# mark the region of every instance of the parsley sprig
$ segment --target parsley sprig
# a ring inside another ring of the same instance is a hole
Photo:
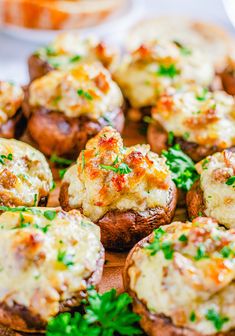
[[[60,157],[55,154],[53,154],[50,158],[50,160],[51,162],[56,164],[59,167],[67,167],[74,163],[74,161],[72,160],[67,159],[62,157]],[[67,170],[67,168],[61,168],[63,169],[59,169],[59,176],[61,180],[64,176]]]
[[[56,210],[51,210],[49,209],[45,211],[41,210],[37,208],[32,208],[23,206],[17,207],[0,206],[0,211],[9,212],[20,212],[20,216],[21,218],[23,216],[22,212],[29,212],[36,215],[42,215],[47,219],[51,221],[55,218],[57,214]]]
[[[161,250],[163,252],[164,256],[167,260],[169,260],[173,258],[174,251],[172,242],[168,241],[166,241],[162,242],[161,239],[166,233],[161,227],[155,230],[154,231],[154,238],[152,242],[147,245],[146,246],[145,248],[150,251],[150,255],[153,256]]]
[[[229,318],[227,317],[222,316],[212,308],[208,310],[205,316],[207,320],[211,321],[214,325],[214,326],[217,331],[221,331],[223,327],[223,325],[229,321]]]
[[[107,170],[113,171],[118,174],[122,175],[131,173],[132,171],[132,169],[125,163],[120,163],[118,167],[115,167],[116,163],[114,162],[112,166],[108,165],[99,164],[100,168]]]
[[[13,156],[12,153],[9,153],[7,156],[2,154],[1,156],[0,154],[0,163],[4,165],[5,165],[6,162],[4,161],[7,160],[12,161],[13,160]]]
[[[199,177],[199,176],[195,168],[194,162],[192,161],[190,157],[185,154],[181,149],[179,144],[176,144],[172,147],[167,151],[165,149],[162,153],[162,155],[167,159],[166,164],[168,165],[172,175],[172,178],[178,188],[187,191],[190,189],[193,184]]]
[[[159,76],[174,78],[175,76],[179,74],[179,70],[176,68],[174,64],[170,64],[169,66],[166,66],[162,64],[160,64],[158,69],[156,73]]]
[[[136,325],[140,318],[139,316],[132,312],[130,310],[129,306],[132,300],[128,294],[124,293],[120,295],[117,295],[116,290],[113,289],[103,294],[97,293],[94,289],[88,290],[88,298],[84,305],[85,312],[84,316],[77,312],[73,316],[69,313],[63,313],[52,319],[50,321],[47,328],[46,336],[82,336],[86,335],[93,336],[111,336],[116,334],[129,336],[142,334],[142,332]]]
[[[232,176],[229,178],[228,179],[226,182],[227,185],[231,185],[235,184],[235,176]]]

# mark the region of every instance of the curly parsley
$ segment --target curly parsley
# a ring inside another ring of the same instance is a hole
[[[136,324],[141,318],[130,310],[130,304],[132,300],[129,295],[125,293],[117,295],[115,288],[103,294],[99,294],[94,289],[88,290],[88,298],[84,305],[85,314],[83,315],[77,312],[73,316],[69,313],[63,313],[50,320],[47,327],[46,336],[82,336],[86,335],[93,336],[113,336],[117,334],[129,336],[143,334]]]
[[[167,151],[165,149],[162,153],[162,154],[166,159],[166,164],[168,165],[172,175],[172,178],[178,188],[187,191],[190,189],[193,184],[199,177],[199,176],[195,168],[194,162],[192,161],[190,157],[185,154],[181,149],[179,144],[176,144]]]
[[[171,242],[167,241],[161,242],[161,238],[167,233],[160,227],[160,228],[154,230],[154,237],[153,241],[146,245],[145,249],[149,250],[150,251],[150,255],[153,256],[159,252],[160,251],[162,251],[164,255],[164,257],[168,260],[172,259],[173,257],[174,252],[173,245]]]
[[[217,331],[221,331],[223,327],[223,325],[229,321],[229,319],[228,317],[224,317],[222,316],[217,312],[213,309],[209,309],[206,314],[205,316],[207,320],[211,321],[214,325],[214,326]]]

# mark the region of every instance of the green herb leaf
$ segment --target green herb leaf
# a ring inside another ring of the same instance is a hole
[[[78,89],[77,92],[78,95],[88,100],[93,100],[93,98],[90,93],[85,91],[82,89]]]
[[[174,251],[172,243],[168,241],[162,242],[161,243],[161,239],[166,233],[161,227],[155,230],[154,231],[154,238],[152,242],[148,244],[147,244],[145,248],[150,251],[150,255],[152,256],[159,252],[161,249],[163,253],[165,258],[168,259],[168,260],[173,258]]]
[[[221,250],[220,253],[223,257],[224,258],[228,258],[235,253],[233,251],[229,246],[224,246]]]
[[[168,145],[172,146],[174,141],[174,134],[171,130],[168,134]]]
[[[109,126],[114,127],[114,126],[110,118],[106,115],[104,115],[103,118],[107,123]]]
[[[59,175],[60,179],[63,179],[64,176],[67,171],[67,168],[63,169],[60,169],[59,171]]]
[[[51,191],[52,191],[56,188],[56,184],[54,180],[53,179],[52,184],[50,190]]]
[[[207,88],[204,88],[201,95],[199,95],[195,98],[199,101],[205,101],[207,96],[208,90]]]
[[[223,325],[229,321],[229,319],[228,317],[224,317],[222,316],[212,308],[208,310],[206,315],[205,316],[207,320],[211,321],[214,325],[214,326],[217,331],[221,331],[223,327]]]
[[[46,210],[44,213],[44,217],[48,219],[49,220],[51,220],[55,219],[57,212],[54,210]]]
[[[160,76],[168,77],[173,78],[177,75],[179,74],[179,69],[178,71],[174,64],[172,64],[168,66],[166,66],[162,64],[161,65],[160,63],[159,68],[157,71],[157,75]]]
[[[173,41],[180,50],[181,54],[185,56],[188,56],[192,54],[192,51],[188,48],[178,41]]]
[[[128,174],[133,171],[132,170],[126,163],[119,163],[121,164],[117,167],[106,165],[101,164],[99,165],[102,169],[114,171],[116,173],[117,173],[121,175]]]
[[[74,256],[69,254],[68,255],[66,251],[63,251],[59,250],[58,253],[57,257],[57,261],[62,263],[67,267],[73,266],[74,265],[74,261],[73,260]]]
[[[83,149],[82,151],[82,155],[81,153],[82,157],[82,170],[86,169],[85,168],[85,163],[86,165],[85,158],[85,153]]]
[[[8,154],[7,156],[5,155],[0,155],[0,162],[1,164],[5,165],[5,160],[6,160],[12,161],[13,159],[13,157],[12,153]]]
[[[37,204],[38,195],[36,194],[34,194],[34,202],[33,206],[36,206]]]
[[[196,320],[196,315],[194,311],[192,311],[189,318],[191,322],[195,322]]]
[[[179,241],[183,242],[187,242],[188,240],[187,236],[184,234],[183,234],[179,237]]]
[[[199,247],[198,247],[196,256],[193,258],[197,261],[198,261],[205,258],[208,258],[207,254],[206,256],[206,251],[205,246],[201,244]]]
[[[165,241],[167,242],[163,242],[161,245],[161,249],[163,252],[165,259],[169,260],[173,258],[174,251],[173,246],[171,242]]]
[[[235,182],[235,176],[233,176],[229,178],[228,179],[226,182],[227,185],[233,185]]]
[[[193,184],[199,177],[194,164],[190,157],[189,157],[181,150],[179,145],[177,144],[176,144],[167,151],[163,151],[162,154],[166,159],[166,164],[168,165],[172,175],[172,178],[178,188],[187,191],[190,189]]]
[[[80,61],[81,59],[81,55],[74,55],[76,56],[72,56],[69,60],[70,63],[74,63]]]
[[[55,154],[54,154],[50,157],[50,161],[53,163],[57,163],[56,164],[64,166],[68,166],[72,164],[74,162],[73,160],[65,159],[66,158],[59,157]]]

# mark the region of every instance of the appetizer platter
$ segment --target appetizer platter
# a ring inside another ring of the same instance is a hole
[[[160,336],[218,336],[235,335],[235,214],[235,100],[234,39],[221,29],[208,24],[175,18],[157,18],[140,23],[129,32],[124,52],[94,37],[84,37],[72,32],[61,33],[48,45],[40,48],[28,57],[29,82],[22,87],[0,80],[0,335],[93,336],[139,335]]]

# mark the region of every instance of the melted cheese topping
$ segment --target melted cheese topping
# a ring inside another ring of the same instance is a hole
[[[177,136],[184,137],[188,141],[194,142],[201,145],[216,146],[223,149],[233,146],[235,143],[235,103],[234,98],[222,91],[207,92],[199,87],[192,87],[187,90],[180,91],[176,91],[172,93],[166,93],[161,96],[156,106],[153,110],[153,118],[159,122],[168,132],[172,131]]]
[[[51,44],[45,48],[41,48],[34,53],[43,60],[48,62],[53,68],[67,70],[72,68],[79,63],[99,61],[106,67],[111,68],[116,64],[118,57],[118,52],[114,49],[107,45],[103,41],[99,41],[93,36],[85,37],[81,37],[80,34],[69,32],[71,33],[65,33],[59,34]]]
[[[0,140],[0,204],[10,206],[25,205],[30,206],[37,205],[40,198],[48,195],[52,185],[52,174],[45,158],[42,153],[41,153],[27,144],[16,140],[1,139]]]
[[[196,167],[200,176],[200,185],[203,192],[205,208],[204,212],[208,216],[215,218],[219,223],[224,225],[228,227],[228,228],[235,227],[235,182],[233,183],[227,184],[229,179],[235,175],[235,153],[228,151],[223,151],[225,152],[215,154],[198,163]]]
[[[132,257],[132,263],[129,269],[130,288],[136,293],[137,297],[145,303],[150,312],[170,317],[176,326],[188,327],[200,333],[207,335],[214,334],[220,330],[225,332],[235,327],[235,259],[234,255],[235,249],[235,230],[227,231],[217,225],[212,219],[202,217],[186,223],[176,222],[162,228],[163,232],[159,236],[155,247],[160,246],[159,250],[154,254],[147,247],[137,248]],[[218,325],[212,315],[217,315],[219,319],[225,321]],[[231,252],[227,258],[225,253],[226,249]],[[173,251],[170,256],[169,251]]]
[[[49,110],[62,112],[69,117],[77,117],[84,115],[96,119],[122,106],[123,102],[123,98],[120,89],[112,79],[108,71],[99,64],[97,63],[79,65],[70,71],[53,71],[42,77],[33,81],[29,88],[30,96],[30,106],[43,106]]]
[[[0,217],[0,303],[5,303],[8,307],[12,307],[15,303],[27,307],[33,314],[38,315],[45,321],[59,312],[60,303],[75,296],[80,291],[86,289],[86,281],[96,269],[101,250],[100,235],[99,228],[75,210],[68,213],[58,210],[54,219],[50,220],[45,217],[45,211],[50,211],[55,213],[55,209],[45,208],[31,208],[30,210],[22,212],[5,212]]]
[[[20,107],[22,103],[24,96],[23,90],[20,87],[7,82],[0,81],[0,125],[6,123],[9,118],[12,118]]]
[[[156,100],[167,88],[174,87],[178,88],[187,83],[197,83],[207,87],[211,83],[214,77],[214,70],[212,64],[197,50],[187,48],[180,44],[172,42],[164,42],[155,40],[142,45],[123,60],[123,62],[115,74],[115,78],[133,107],[139,108],[144,106],[155,105]]]
[[[126,211],[132,209],[137,211],[141,211],[158,206],[167,207],[171,194],[170,187],[172,183],[169,170],[165,163],[165,159],[161,158],[156,154],[151,152],[148,145],[139,145],[127,148],[123,147],[123,142],[119,133],[110,127],[106,127],[95,137],[88,142],[85,150],[81,152],[76,165],[69,169],[66,173],[64,179],[69,185],[68,193],[70,206],[83,209],[83,213],[94,221],[99,219],[110,210],[115,210]]]

